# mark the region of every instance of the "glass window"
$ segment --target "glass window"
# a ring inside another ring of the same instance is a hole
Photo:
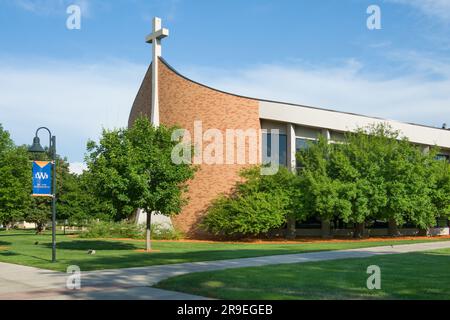
[[[278,134],[279,147],[279,151],[278,155],[274,155],[274,159],[278,161],[280,165],[287,166],[287,134]],[[267,164],[270,163],[272,156],[272,145],[271,147],[272,142],[271,133],[263,133],[262,140],[263,164]]]
[[[296,138],[296,153],[301,152],[299,151],[305,150],[309,148],[310,143],[314,143],[317,141],[301,138]],[[296,161],[296,167],[299,168],[301,167],[297,159]]]
[[[298,152],[302,150],[304,150],[308,148],[308,140],[300,138],[297,138],[296,141],[296,152]]]
[[[435,156],[436,160],[444,160],[448,161],[450,160],[450,156],[448,155],[443,154],[439,154]]]

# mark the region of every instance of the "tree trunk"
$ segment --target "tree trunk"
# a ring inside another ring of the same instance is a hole
[[[36,225],[36,234],[42,234],[46,229],[46,225],[45,227],[46,222],[37,222]]]
[[[286,238],[289,239],[295,239],[296,237],[296,221],[295,216],[288,216],[287,219],[287,227]]]
[[[321,234],[322,238],[327,239],[327,238],[331,238],[330,225],[330,220],[328,219],[322,219],[321,222]]]
[[[139,220],[138,222],[140,213],[141,212],[140,209],[137,209],[134,213],[133,219],[136,224],[138,224]]]
[[[353,237],[356,238],[360,239],[361,238],[364,236],[365,227],[365,223],[356,223],[355,226],[354,230],[354,234]]]
[[[428,237],[430,236],[429,229],[430,228],[422,229],[424,228],[419,228],[419,230],[418,235],[420,236],[424,236]]]
[[[389,219],[388,224],[388,232],[389,236],[396,237],[400,236],[400,231],[399,233],[397,222],[396,223],[395,219]]]
[[[146,251],[149,252],[151,251],[151,211],[149,212],[147,212],[146,229]]]

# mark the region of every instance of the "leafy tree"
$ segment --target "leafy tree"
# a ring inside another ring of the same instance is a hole
[[[127,138],[125,129],[119,129],[110,131],[104,130],[101,138],[99,144],[89,140],[87,148],[89,153],[86,159],[88,170],[83,174],[91,187],[91,189],[102,202],[106,203],[111,211],[110,214],[114,221],[120,221],[130,217],[133,213],[135,209],[133,205],[133,197],[137,198],[137,191],[133,186],[134,171],[133,162],[131,156],[133,153],[131,145]]]
[[[379,219],[389,221],[391,235],[397,234],[397,226],[410,220],[422,229],[434,224],[439,211],[448,210],[447,182],[448,177],[445,170],[436,165],[433,152],[427,154],[404,138],[400,138],[400,133],[385,124],[378,124],[359,129],[346,135],[345,143],[331,145],[323,138],[298,155],[299,161],[303,167],[299,174],[303,191],[301,194],[304,211],[330,220],[333,216],[355,224],[355,236],[360,237],[368,220]]]
[[[357,174],[355,170],[348,162],[346,157],[338,150],[340,146],[329,144],[327,140],[321,135],[316,143],[311,143],[306,149],[299,152],[297,157],[300,168],[298,172],[301,191],[298,202],[301,207],[300,209],[303,213],[303,219],[310,217],[319,217],[323,224],[329,225],[329,221],[337,216],[346,221],[351,221],[353,213],[350,198],[354,197],[355,191],[355,186],[351,183],[338,179],[339,175],[343,176],[356,178]],[[323,229],[323,237],[329,236],[329,229]],[[333,159],[334,166],[333,167],[331,159]]]
[[[64,227],[67,221],[69,225],[85,226],[94,219],[107,220],[111,220],[110,210],[107,204],[99,200],[93,193],[84,173],[80,175],[74,174],[67,171],[62,175],[62,185],[60,195],[58,199],[58,209],[57,216],[59,221],[64,220]]]
[[[51,202],[49,198],[31,198],[31,160],[48,160],[48,154],[36,154],[30,155],[26,146],[16,147],[6,130],[0,125],[0,223],[7,226],[11,225],[20,220],[36,223],[38,233],[44,231],[47,224],[51,219]],[[57,165],[56,169],[57,179],[57,220],[70,220],[79,222],[88,220],[94,217],[104,217],[108,209],[107,205],[99,202],[93,195],[85,178],[70,173],[68,161],[57,155]]]
[[[187,187],[186,182],[194,175],[194,168],[187,164],[175,164],[171,158],[172,150],[179,143],[171,139],[172,133],[175,128],[167,128],[163,126],[157,128],[153,127],[147,118],[141,117],[135,121],[134,125],[128,129],[118,129],[110,131],[104,130],[99,144],[91,141],[88,144],[88,155],[85,159],[89,169],[88,178],[96,195],[110,205],[115,221],[130,217],[137,209],[142,208],[147,212],[147,251],[151,249],[150,235],[151,231],[151,212],[157,212],[164,215],[178,214],[185,202],[183,194]]]
[[[439,161],[435,161],[432,170],[432,176],[434,183],[432,193],[432,203],[436,212],[438,217],[443,218],[450,218],[450,164],[448,161],[440,160]]]
[[[82,221],[83,219],[87,219],[87,213],[84,208],[82,202],[82,192],[80,184],[80,178],[78,175],[67,172],[64,176],[64,181],[63,183],[64,189],[61,193],[58,199],[58,208],[57,215],[59,221],[64,220],[64,226],[66,226],[66,221],[70,220],[77,221]]]
[[[69,171],[69,165],[68,160],[57,155],[56,158],[56,185],[57,211],[56,216],[57,220],[64,220],[69,218],[73,211],[67,210],[67,206],[64,200],[67,194],[71,192],[72,185],[71,183],[72,175]],[[25,220],[36,224],[36,232],[41,233],[45,231],[47,223],[52,220],[52,209],[51,207],[52,203],[51,198],[41,197],[31,198],[29,202],[29,206],[24,216]],[[47,154],[42,154],[38,155],[31,155],[32,159],[43,160],[47,159]],[[31,184],[26,191],[29,198],[31,193]],[[30,168],[27,173],[28,177],[31,172]]]
[[[366,221],[381,216],[388,200],[386,190],[386,176],[384,173],[387,162],[397,144],[397,138],[399,133],[394,131],[389,127],[383,124],[378,124],[358,129],[354,132],[346,134],[346,143],[339,146],[338,156],[342,161],[336,161],[332,164],[333,170],[337,172],[336,178],[352,186],[351,187],[352,191],[349,195],[352,211],[351,217],[344,219],[345,223],[349,221],[355,223],[355,237],[361,237],[364,231]],[[346,174],[344,168],[351,168],[352,174]]]
[[[436,186],[436,181],[433,177],[433,173],[436,162],[435,158],[435,151],[427,153],[411,143],[388,125],[381,124],[362,129],[353,134],[349,134],[347,148],[351,150],[349,155],[358,169],[370,183],[371,197],[370,207],[374,208],[367,217],[388,220],[390,235],[398,235],[397,225],[401,225],[408,221],[414,223],[420,228],[427,228],[433,225],[436,220],[437,211],[433,208],[432,199],[433,190]],[[358,151],[361,155],[365,153],[369,156],[357,157]],[[372,164],[364,163],[364,157]]]
[[[0,223],[8,227],[8,226],[21,219],[24,215],[29,199],[29,191],[31,184],[30,172],[31,168],[28,158],[27,152],[24,147],[16,147],[10,137],[9,133],[0,125]]]
[[[36,234],[40,234],[46,230],[47,223],[51,220],[51,200],[48,198],[44,198],[38,197],[40,198],[32,198],[30,203],[30,207],[28,208],[24,218],[28,222],[36,224]]]

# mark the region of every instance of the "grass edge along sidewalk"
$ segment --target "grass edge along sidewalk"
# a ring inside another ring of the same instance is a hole
[[[426,299],[450,300],[450,274],[447,269],[450,264],[450,248],[437,250],[375,256],[364,258],[356,258],[294,264],[284,264],[256,267],[249,267],[188,274],[170,278],[162,281],[153,287],[157,288],[203,296],[218,299],[243,299],[266,300],[292,299],[296,300],[305,299]],[[366,285],[367,277],[367,266],[378,265],[381,271],[381,290],[369,290]]]
[[[212,242],[162,241],[154,241],[155,252],[149,253],[142,252],[146,242],[131,240],[88,239],[80,239],[62,235],[58,235],[57,252],[57,262],[53,265],[50,260],[51,256],[51,236],[47,234],[43,235],[35,235],[31,232],[23,232],[19,231],[7,232],[2,231],[0,235],[0,262],[10,263],[65,272],[69,265],[77,265],[84,271],[141,267],[156,265],[171,264],[190,262],[210,261],[276,255],[324,251],[383,246],[393,244],[406,244],[450,240],[450,238],[438,237],[428,239],[410,240],[386,239],[382,241],[363,240],[343,241],[324,241],[301,243],[280,243],[274,242],[269,244]],[[96,250],[96,255],[87,254],[88,250]]]

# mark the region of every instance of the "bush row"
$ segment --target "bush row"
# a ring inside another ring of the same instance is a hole
[[[82,238],[118,238],[141,239],[145,239],[145,225],[135,223],[126,221],[119,222],[102,221],[93,223],[87,227],[87,231],[81,232],[79,236]],[[173,229],[168,229],[161,225],[154,223],[151,227],[152,238],[156,240],[177,240],[183,237],[181,233]]]

